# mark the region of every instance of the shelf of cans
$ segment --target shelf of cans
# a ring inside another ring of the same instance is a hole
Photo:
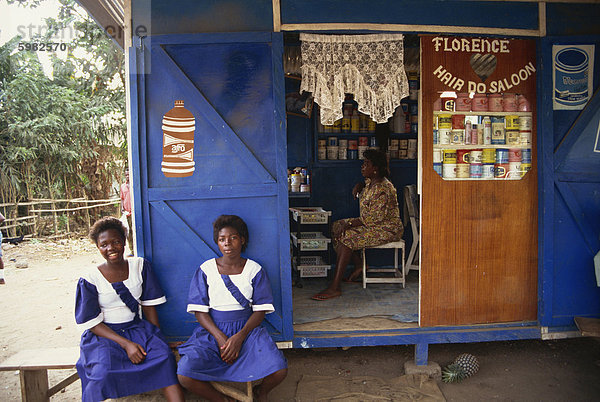
[[[377,138],[374,136],[369,137],[365,136],[361,136],[356,139],[347,139],[330,136],[325,139],[318,139],[317,154],[318,160],[348,160],[363,159],[363,152],[368,149],[381,149]],[[407,139],[389,138],[387,144],[386,151],[390,159],[417,159],[417,139]]]

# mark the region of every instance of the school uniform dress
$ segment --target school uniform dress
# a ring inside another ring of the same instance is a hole
[[[197,270],[191,282],[189,293],[187,311],[193,314],[197,312],[208,312],[215,324],[226,336],[230,337],[240,331],[254,311],[264,311],[269,314],[274,311],[272,294],[268,278],[258,263],[248,259],[241,273],[236,275],[220,275],[214,258],[202,264]],[[270,336],[266,329],[260,326],[253,329],[243,343],[238,357],[233,364],[228,364],[221,359],[219,346],[215,338],[200,324],[187,341],[178,348],[181,358],[178,363],[178,374],[202,381],[222,381],[245,382],[263,378],[279,370],[287,367],[287,361]]]
[[[153,306],[164,303],[166,299],[152,271],[149,263],[140,257],[128,258],[129,276],[124,282],[109,283],[98,268],[89,269],[78,281],[76,296],[75,316],[77,324],[85,330],[82,335],[80,346],[80,357],[76,365],[82,386],[82,400],[86,402],[97,401],[142,393],[172,385],[177,383],[175,359],[158,328],[149,322],[141,318],[141,306]],[[114,341],[93,334],[89,329],[102,322],[118,334],[142,346],[147,355],[141,364],[132,364],[125,350]]]

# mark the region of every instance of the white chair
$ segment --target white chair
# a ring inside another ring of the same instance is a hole
[[[403,239],[398,241],[392,242],[377,246],[367,248],[372,249],[394,249],[394,268],[373,268],[369,269],[369,273],[393,273],[393,276],[381,277],[367,277],[367,266],[365,248],[362,249],[362,258],[363,262],[362,277],[363,288],[366,288],[366,283],[401,283],[404,289],[405,285],[405,243]],[[402,252],[401,257],[402,265],[402,270],[399,269],[398,258],[398,252],[401,248]]]
[[[416,185],[409,185],[404,187],[404,197],[408,220],[411,226],[413,240],[406,263],[407,273],[412,269],[415,270],[419,270],[418,252],[420,239],[418,219],[419,219],[418,208],[418,196],[416,192]],[[405,228],[407,223],[405,218]]]

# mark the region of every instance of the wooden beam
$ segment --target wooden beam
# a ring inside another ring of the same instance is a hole
[[[385,24],[367,23],[308,23],[304,24],[281,24],[281,31],[329,31],[340,30],[389,31],[402,32],[406,33],[410,32],[431,33],[458,34],[482,34],[495,35],[518,36],[527,36],[536,37],[540,36],[540,30],[479,27],[432,25]]]
[[[273,31],[276,32],[280,32],[281,30],[281,9],[280,0],[272,0],[273,14]]]

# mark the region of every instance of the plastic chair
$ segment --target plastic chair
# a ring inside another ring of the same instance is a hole
[[[394,249],[394,268],[373,268],[369,269],[369,273],[393,273],[393,277],[367,277],[367,266],[365,248],[362,249],[362,258],[363,262],[362,277],[363,288],[366,288],[366,283],[401,283],[404,289],[405,285],[405,243],[403,239],[398,241],[392,242],[377,246],[367,247],[370,249]],[[400,271],[398,261],[398,252],[401,248],[402,252],[401,257],[402,265],[401,263],[402,268]]]

